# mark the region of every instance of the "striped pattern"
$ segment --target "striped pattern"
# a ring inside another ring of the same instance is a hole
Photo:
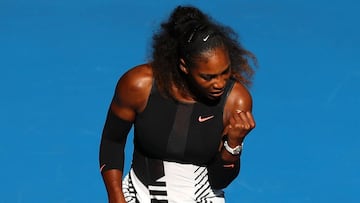
[[[148,187],[151,200],[151,203],[155,202],[158,203],[166,203],[168,202],[167,199],[166,182],[164,181],[158,181],[153,185],[149,185]]]
[[[124,194],[125,198],[128,203],[206,203],[225,203],[223,190],[213,190],[208,180],[208,172],[206,167],[189,164],[183,164],[164,161],[163,165],[164,169],[165,175],[149,185],[144,185],[139,179],[133,170],[124,178],[123,185]]]
[[[130,176],[128,175],[124,178],[123,183],[123,191],[125,199],[127,203],[139,203],[139,202],[136,197],[137,194],[133,184]]]
[[[196,203],[211,203],[220,202],[211,200],[213,198],[220,200],[217,198],[223,199],[224,195],[222,191],[216,191],[212,190],[208,180],[208,173],[206,168],[204,167],[199,167],[194,171],[195,177],[195,195],[195,199]]]

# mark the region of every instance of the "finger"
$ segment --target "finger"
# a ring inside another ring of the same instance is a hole
[[[236,113],[237,114],[232,114],[234,115],[230,116],[229,121],[230,125],[233,125],[235,128],[236,124],[237,124],[241,122],[240,119],[241,119],[240,116]]]
[[[245,113],[244,111],[240,110],[236,110],[236,113],[232,114],[234,115],[232,116],[237,123],[242,122],[242,118],[241,115]]]
[[[246,113],[246,112],[243,111],[238,109],[239,110],[235,110],[235,113],[232,114],[231,119],[231,124],[232,124],[234,128],[243,129],[245,129],[246,120],[245,122],[242,115]]]
[[[254,128],[255,126],[255,122],[253,117],[251,113],[252,112],[246,112],[243,114],[241,114],[241,117],[244,123],[244,127],[246,130],[250,130]]]
[[[248,116],[249,123],[253,129],[254,127],[255,129],[256,124],[255,120],[251,112],[247,112],[247,118]]]
[[[235,110],[236,113],[235,113],[231,116],[229,120],[230,125],[234,127],[234,128],[238,128],[242,129],[249,130],[255,127],[255,123],[252,115],[251,112],[247,111],[243,111],[238,109],[239,110]]]
[[[237,110],[236,113],[237,111],[236,117],[234,114],[234,119],[235,119],[237,123],[236,126],[239,128],[246,129],[244,130],[249,130],[253,128],[254,128],[255,124],[251,113],[252,112],[246,111]]]
[[[230,128],[231,130],[231,125],[227,125],[224,129],[223,132],[223,136],[228,134],[229,130]]]
[[[247,112],[242,112],[244,113],[240,113],[239,115],[241,119],[245,129],[250,129],[251,127],[251,125],[249,119],[247,115],[248,115]]]

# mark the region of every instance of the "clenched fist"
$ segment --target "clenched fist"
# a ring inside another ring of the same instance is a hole
[[[229,124],[225,127],[224,134],[231,143],[241,143],[244,139],[247,134],[254,128],[255,128],[255,121],[251,112],[249,111],[245,111],[237,110],[230,116],[229,120]]]

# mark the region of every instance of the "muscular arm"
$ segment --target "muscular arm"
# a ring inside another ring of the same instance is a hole
[[[255,128],[255,122],[254,118],[252,114],[252,98],[249,92],[244,86],[239,83],[236,83],[229,97],[225,106],[224,113],[224,120],[225,128],[224,133],[224,138],[228,143],[230,147],[234,147],[238,145],[241,145],[245,138],[252,129]],[[226,149],[222,148],[221,151],[222,159],[226,161],[232,162],[236,162],[240,156],[235,156],[229,153]]]
[[[248,91],[241,84],[237,83],[234,86],[227,100],[224,110],[224,124],[225,128],[223,134],[225,140],[227,140],[229,146],[233,148],[238,145],[241,145],[246,135],[255,127],[255,123],[251,113],[252,107],[252,102],[251,97]],[[209,180],[213,188],[217,189],[221,189],[226,187],[236,178],[239,173],[240,169],[240,155],[232,155],[223,147],[223,143],[221,143],[220,152],[208,166]]]
[[[109,109],[102,136],[100,147],[100,167],[103,179],[107,190],[109,202],[112,203],[125,203],[125,201],[122,190],[122,182],[124,159],[124,149],[127,135],[135,118],[137,113],[142,111],[145,107],[148,95],[150,91],[152,81],[152,77],[149,66],[143,65],[130,70],[121,77],[117,84],[114,96]]]

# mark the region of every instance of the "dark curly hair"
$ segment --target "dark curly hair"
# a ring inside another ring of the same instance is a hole
[[[228,51],[231,63],[232,77],[246,86],[250,86],[255,72],[249,62],[249,58],[256,66],[256,57],[250,52],[244,49],[238,41],[238,35],[229,27],[216,22],[197,8],[192,6],[178,6],[172,12],[169,19],[161,24],[160,30],[155,33],[153,37],[152,51],[152,58],[151,67],[152,65],[155,80],[160,91],[166,95],[172,97],[171,85],[174,84],[180,90],[185,92],[183,73],[179,70],[180,58],[184,59],[186,64],[191,68],[201,56],[204,53],[212,49],[222,46]]]

